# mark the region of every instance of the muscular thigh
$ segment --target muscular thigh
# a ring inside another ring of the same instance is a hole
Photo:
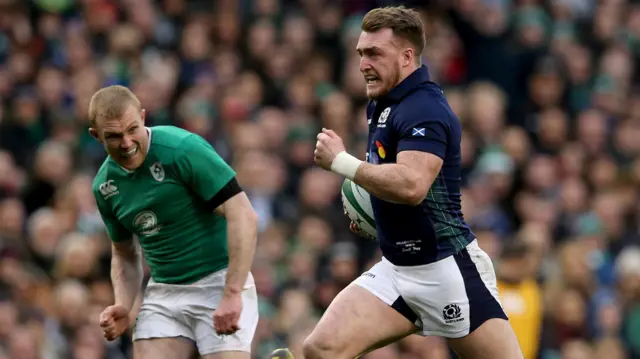
[[[473,242],[462,251],[454,255],[433,263],[424,266],[408,267],[397,267],[395,271],[395,280],[399,291],[407,303],[416,313],[421,320],[422,328],[422,334],[428,336],[438,336],[446,338],[462,338],[478,329],[483,323],[494,318],[507,319],[499,301],[494,270],[489,257]]]
[[[351,284],[335,298],[308,339],[321,349],[335,353],[337,358],[352,358],[402,338],[416,331],[417,327],[397,311],[367,290],[356,284]]]
[[[135,341],[133,345],[134,353],[134,359],[189,359],[193,358],[196,352],[194,343],[189,339],[181,337],[177,337],[173,338],[141,339]]]
[[[468,294],[471,320],[470,333],[461,337],[448,339],[449,346],[463,359],[522,359],[523,356],[516,337],[499,303],[494,269],[488,256],[476,246],[469,245],[467,252],[469,261],[458,260],[462,271],[465,275],[465,281]],[[483,288],[482,282],[488,292],[484,294],[477,288]],[[495,297],[495,301],[490,298]]]
[[[522,359],[523,355],[518,343],[517,339],[509,323],[505,319],[494,318],[483,323],[480,327],[470,334],[462,338],[449,339],[448,343],[461,359]]]

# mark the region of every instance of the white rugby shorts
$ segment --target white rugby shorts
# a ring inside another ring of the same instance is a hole
[[[420,328],[419,334],[426,336],[438,336],[448,338],[459,338],[467,335],[491,318],[507,318],[499,299],[495,272],[491,259],[478,245],[476,239],[459,253],[436,262],[417,266],[396,266],[384,258],[353,282],[364,288],[392,307]]]
[[[201,356],[213,353],[228,351],[240,351],[251,352],[251,345],[258,322],[258,299],[253,277],[250,273],[242,293],[243,307],[239,323],[240,330],[231,335],[218,335],[214,329],[213,314],[222,297],[224,288],[227,269],[213,273],[190,285],[176,285],[157,283],[150,281],[146,289],[133,333],[133,340],[156,338],[185,337],[194,341]]]

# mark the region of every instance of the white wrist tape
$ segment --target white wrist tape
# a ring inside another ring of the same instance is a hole
[[[337,154],[331,165],[331,170],[353,181],[358,168],[363,161],[360,160],[344,151]]]

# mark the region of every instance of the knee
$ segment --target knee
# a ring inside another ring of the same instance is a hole
[[[305,359],[334,359],[339,358],[335,350],[329,341],[322,340],[316,336],[312,334],[303,342],[303,355]]]

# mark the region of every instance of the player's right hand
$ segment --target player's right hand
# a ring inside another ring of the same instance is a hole
[[[360,228],[355,222],[351,221],[349,227],[351,232],[352,232],[359,235],[360,236],[367,239],[373,240],[376,238],[361,230]]]
[[[355,222],[351,221],[350,224],[349,228],[351,232],[356,233],[354,234],[362,235],[362,232],[360,228]]]
[[[127,329],[129,325],[129,310],[120,305],[113,305],[106,308],[100,315],[100,320],[99,322],[103,332],[104,338],[110,341],[114,340],[123,334]]]
[[[361,230],[357,223],[353,221],[350,221],[350,223],[349,228],[351,232],[357,234],[362,237],[370,239],[372,239],[371,236]],[[343,207],[344,215],[348,217],[348,214],[345,207],[344,209]]]

